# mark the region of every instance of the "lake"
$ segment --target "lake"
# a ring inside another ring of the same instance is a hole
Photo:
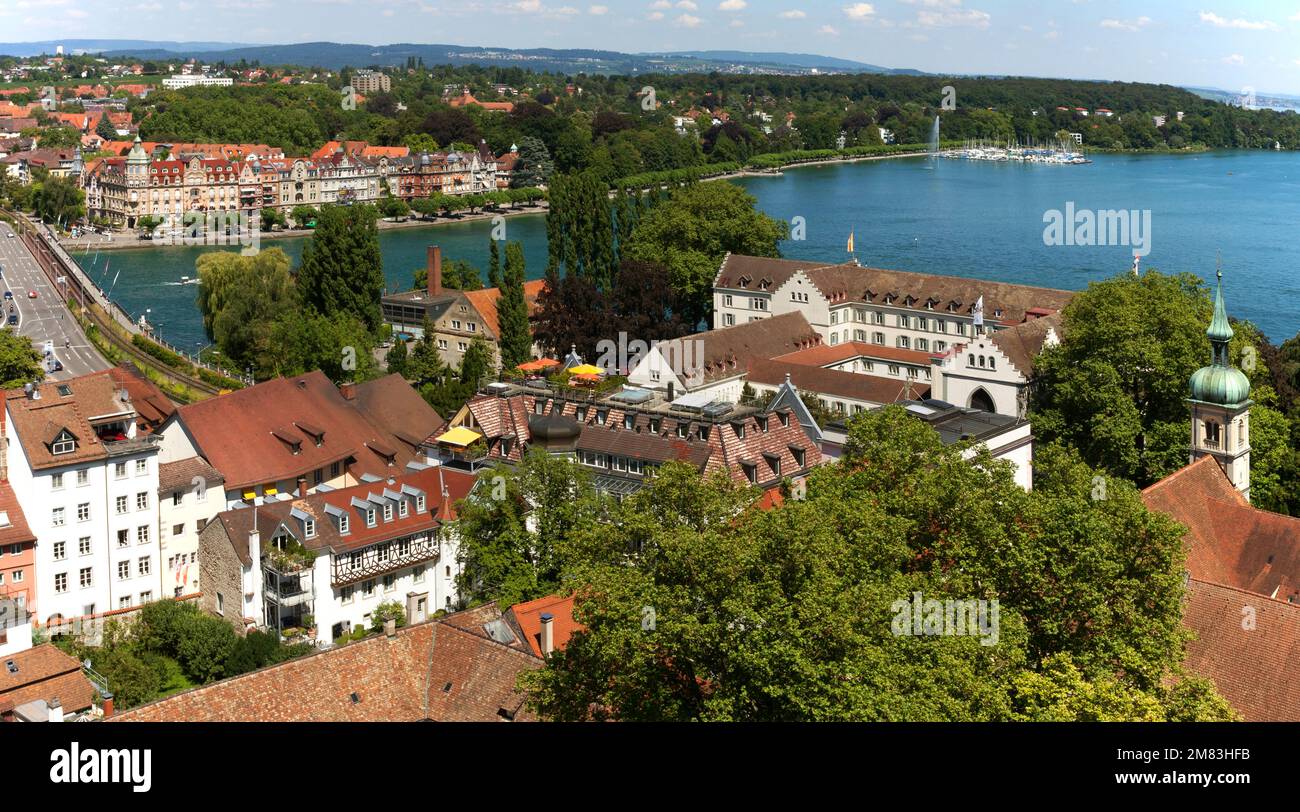
[[[1149,217],[1149,252],[1141,264],[1168,272],[1188,271],[1211,280],[1221,251],[1229,314],[1251,320],[1278,344],[1300,331],[1300,253],[1295,240],[1300,220],[1300,155],[1286,152],[1220,151],[1187,155],[1096,155],[1090,165],[1062,166],[910,158],[799,168],[778,177],[753,177],[734,180],[757,197],[761,210],[789,222],[803,217],[805,239],[782,243],[783,256],[831,262],[845,261],[848,234],[854,232],[856,255],[864,265],[1072,289],[1131,268],[1133,249],[1130,245],[1046,245],[1044,213],[1116,210],[1135,211],[1135,225]],[[101,279],[106,257],[109,265],[106,284],[122,269],[112,297],[134,315],[149,307],[164,336],[183,348],[206,343],[194,299],[198,287],[174,284],[183,276],[195,276],[194,263],[202,247],[170,247],[100,254],[94,277]],[[491,221],[386,231],[380,234],[389,288],[410,288],[412,270],[424,264],[425,246],[437,241],[447,259],[465,259],[486,270]],[[546,261],[545,219],[540,215],[508,219],[508,238],[524,243],[529,279],[542,276]],[[297,259],[304,239],[264,241],[263,247],[280,246]]]

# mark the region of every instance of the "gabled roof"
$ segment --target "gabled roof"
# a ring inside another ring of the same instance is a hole
[[[255,524],[262,532],[262,539],[269,539],[272,529],[284,524],[305,548],[313,550],[351,551],[373,544],[431,530],[455,518],[454,504],[469,495],[476,482],[476,476],[461,471],[434,466],[375,483],[364,482],[357,485],[286,500],[268,500],[258,506],[226,510],[217,515],[236,553],[246,566],[252,564],[248,548],[248,536]],[[404,518],[395,506],[390,521],[383,520],[383,505],[396,502],[384,492],[401,492],[408,500],[408,514]],[[314,521],[315,537],[307,539],[300,524],[304,518]],[[363,512],[366,508],[376,510],[376,523],[373,528],[366,525]],[[341,513],[349,516],[349,531],[341,534],[336,518]],[[425,511],[418,511],[415,495],[425,495]]]
[[[201,687],[118,714],[112,721],[369,721],[373,722],[534,720],[534,716],[523,707],[523,697],[515,688],[520,673],[543,665],[539,657],[491,639],[481,627],[485,618],[484,607],[472,610],[474,623],[461,623],[458,614],[398,629],[391,638],[382,634]]]
[[[687,372],[685,386],[696,387],[722,379],[743,375],[751,360],[768,359],[815,346],[821,342],[821,338],[801,312],[792,312],[734,326],[718,329],[658,343],[658,351],[675,368]]]
[[[43,700],[49,703],[57,697],[66,714],[82,711],[92,707],[95,692],[93,686],[82,672],[80,663],[49,642],[19,653],[0,657],[0,715],[8,713],[17,707],[34,700]],[[13,661],[18,671],[12,674],[6,664]]]
[[[1016,369],[1027,379],[1032,377],[1037,356],[1041,353],[1050,338],[1060,340],[1063,336],[1063,324],[1061,314],[1057,313],[1027,320],[1021,324],[993,332],[989,340],[999,348]]]
[[[506,613],[506,617],[521,633],[536,656],[542,657],[541,642],[541,616],[549,613],[552,617],[552,638],[554,650],[558,651],[563,649],[574,632],[585,628],[573,618],[574,596],[565,597],[552,595],[512,606]]]
[[[465,295],[477,312],[493,338],[500,339],[499,319],[497,305],[501,295],[500,289],[494,287],[471,291],[466,291]],[[531,316],[537,311],[537,300],[546,284],[546,279],[526,281],[523,287],[527,313]]]
[[[410,452],[415,452],[441,429],[447,423],[401,375],[395,373],[383,377],[357,384],[353,386],[355,408],[379,431],[385,431],[397,441],[393,446],[406,446]],[[298,421],[296,426],[313,435],[319,428],[302,421]]]
[[[1184,623],[1195,632],[1196,638],[1188,643],[1185,664],[1190,672],[1212,680],[1221,695],[1248,721],[1300,721],[1300,679],[1295,678],[1300,669],[1300,605],[1264,598],[1250,591],[1193,579],[1184,608]],[[1252,609],[1253,625],[1243,628],[1246,608]]]
[[[7,480],[0,482],[0,511],[7,515],[8,524],[0,524],[0,545],[4,545],[35,541],[35,536],[30,530],[21,507],[11,486]]]
[[[828,395],[879,404],[888,404],[912,398],[926,398],[931,390],[931,385],[913,381],[909,387],[906,381],[865,374],[791,363],[777,359],[773,360],[756,360],[750,363],[748,379],[758,383],[775,386],[781,385],[788,375],[791,382],[801,390],[824,395]]]
[[[368,419],[362,408],[347,400],[322,372],[316,371],[291,378],[279,378],[179,408],[177,417],[193,438],[203,456],[223,475],[229,489],[292,479],[341,460],[353,459],[349,469],[357,476],[368,473],[383,477],[399,473],[417,456],[410,446],[397,440],[391,432],[377,425],[383,418]],[[325,432],[321,444],[294,423],[304,419]],[[302,440],[297,454],[271,432],[278,431]],[[386,449],[396,452],[391,464],[377,449]],[[388,392],[388,381],[378,387]]]
[[[107,458],[107,452],[90,421],[100,422],[101,418],[135,419],[136,415],[132,405],[119,399],[120,387],[108,371],[101,371],[65,381],[40,384],[36,388],[40,397],[31,399],[23,389],[6,390],[4,394],[7,412],[29,463],[34,471]],[[50,443],[65,430],[78,439],[73,452],[56,455],[52,453]]]

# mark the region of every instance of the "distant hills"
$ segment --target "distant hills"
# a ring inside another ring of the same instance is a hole
[[[138,40],[68,40],[21,43],[0,43],[0,54],[23,57],[54,53],[56,46],[63,45],[66,53],[98,53],[106,57],[133,57],[144,60],[177,61],[194,56],[210,62],[257,62],[264,65],[302,65],[337,70],[344,67],[404,66],[410,58],[422,59],[425,65],[483,65],[565,73],[635,74],[640,73],[766,73],[809,74],[813,72],[903,74],[919,75],[919,71],[893,69],[849,60],[806,54],[717,51],[630,54],[614,51],[579,49],[518,49],[442,44],[393,44],[376,46],[327,42],[263,45],[215,42],[181,42]]]

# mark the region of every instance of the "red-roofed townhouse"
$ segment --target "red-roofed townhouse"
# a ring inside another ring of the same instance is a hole
[[[369,477],[356,486],[325,490],[297,499],[268,499],[220,513],[200,535],[200,561],[204,591],[200,605],[239,628],[310,629],[313,641],[325,644],[350,633],[355,626],[371,626],[372,612],[382,603],[400,603],[409,622],[418,623],[457,605],[457,538],[447,523],[455,520],[455,503],[469,495],[477,480],[474,475],[434,465],[383,479]]]

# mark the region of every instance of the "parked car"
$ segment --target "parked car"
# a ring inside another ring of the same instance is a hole
[[[33,290],[29,290],[28,297],[32,299],[34,299],[38,297],[37,291]]]
[[[56,358],[53,362],[53,371],[57,372],[63,370],[63,365],[61,361]]]
[[[13,325],[18,325],[18,317],[16,313],[10,313],[8,317],[8,324]]]
[[[13,300],[13,293],[9,290],[4,291],[4,300]]]

